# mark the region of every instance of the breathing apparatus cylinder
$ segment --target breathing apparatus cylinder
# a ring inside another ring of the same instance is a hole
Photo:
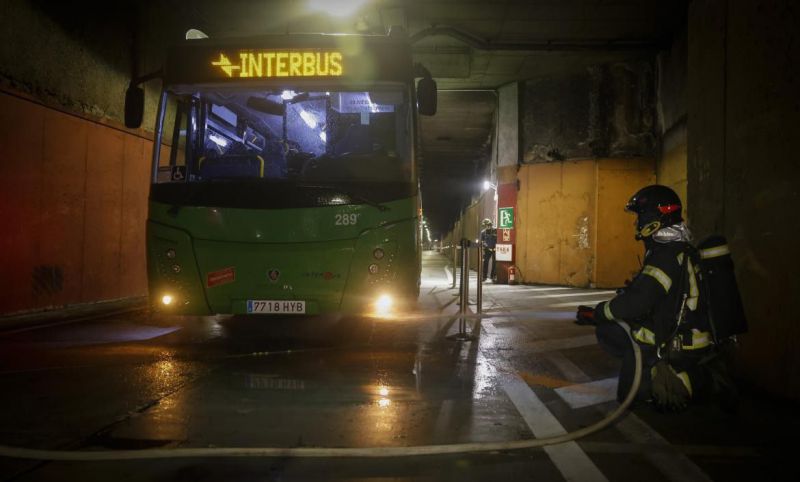
[[[715,344],[719,344],[730,338],[748,332],[748,326],[740,293],[736,279],[734,265],[726,239],[719,235],[712,235],[697,245],[702,281],[701,285],[706,293],[706,299],[709,305],[709,320]]]

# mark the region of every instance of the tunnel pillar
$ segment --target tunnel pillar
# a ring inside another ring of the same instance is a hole
[[[498,197],[496,218],[497,234],[496,283],[508,284],[508,269],[514,265],[516,257],[516,244],[515,215],[511,220],[511,227],[507,227],[509,213],[516,213],[518,184],[517,179],[518,164],[520,157],[519,134],[519,83],[511,83],[498,88],[497,157],[497,191]]]

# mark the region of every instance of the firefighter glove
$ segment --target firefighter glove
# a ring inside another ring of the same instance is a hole
[[[579,325],[596,325],[595,316],[595,312],[594,308],[587,306],[580,305],[577,311],[575,323]]]

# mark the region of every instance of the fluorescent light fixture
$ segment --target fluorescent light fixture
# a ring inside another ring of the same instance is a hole
[[[208,35],[201,31],[202,30],[192,28],[188,30],[185,34],[185,40],[196,40],[209,38]]]
[[[310,12],[321,12],[326,13],[332,16],[341,17],[346,17],[354,14],[367,3],[367,0],[308,0],[307,7]]]
[[[295,91],[291,90],[283,90],[281,94],[281,98],[284,100],[290,100],[294,98],[296,94]]]
[[[209,134],[207,138],[216,144],[221,147],[225,147],[228,145],[228,141],[224,138],[216,135],[214,134]]]
[[[308,127],[314,129],[317,125],[317,120],[315,116],[309,112],[301,109],[299,112],[300,117],[301,117]]]

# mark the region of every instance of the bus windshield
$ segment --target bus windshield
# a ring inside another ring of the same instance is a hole
[[[333,90],[260,90],[256,88],[245,90],[202,90],[186,94],[168,93],[169,105],[177,107],[164,124],[163,136],[165,141],[171,140],[169,151],[162,150],[156,182],[198,183],[219,182],[284,182],[296,184],[307,182],[412,182],[411,126],[408,95],[401,87],[367,91]]]

